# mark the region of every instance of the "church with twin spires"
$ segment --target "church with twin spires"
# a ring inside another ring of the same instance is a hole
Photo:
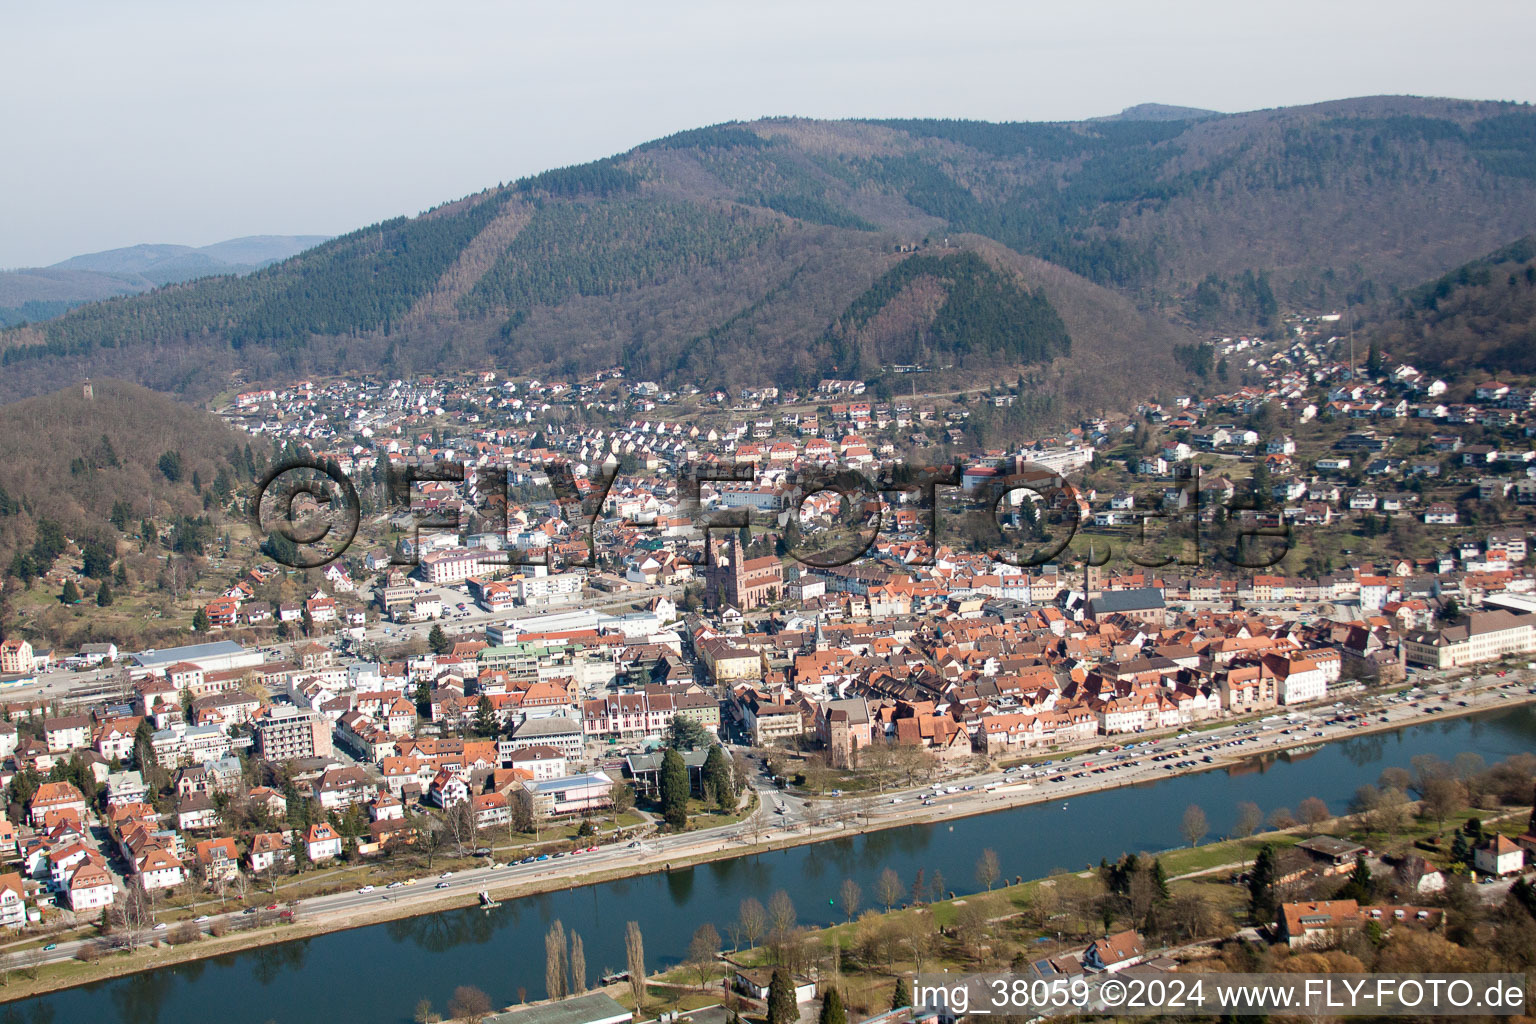
[[[716,611],[728,606],[743,611],[765,606],[778,600],[784,588],[781,561],[775,556],[747,559],[738,534],[732,533],[727,541],[711,540],[709,563],[701,570],[706,607]]]

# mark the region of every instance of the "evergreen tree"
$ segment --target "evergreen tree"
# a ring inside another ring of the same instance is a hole
[[[113,580],[114,584],[120,587],[126,587],[129,581],[125,562],[120,560],[116,565],[113,576]]]
[[[476,731],[480,736],[493,736],[496,730],[496,725],[492,703],[487,695],[482,694],[479,699],[476,710]]]
[[[675,749],[669,748],[664,752],[660,773],[659,792],[662,815],[668,826],[679,829],[686,825],[689,794],[690,789],[687,768],[680,754]]]
[[[794,984],[786,968],[778,965],[771,976],[767,1004],[767,1024],[793,1024],[798,1018],[798,1005],[795,997]]]
[[[717,808],[722,812],[728,812],[734,809],[736,802],[736,796],[733,789],[730,771],[721,748],[717,745],[710,747],[703,769],[704,780],[707,791],[713,793]]]
[[[891,1009],[898,1010],[912,1005],[912,998],[910,989],[904,977],[897,977]]]
[[[132,513],[131,508],[126,501],[119,500],[113,504],[109,517],[109,522],[117,529],[122,532],[126,532],[128,521]]]
[[[448,638],[440,623],[435,623],[429,633],[427,644],[430,650],[435,654],[444,654],[450,649],[451,643]]]
[[[1271,845],[1266,844],[1259,852],[1250,871],[1248,884],[1250,913],[1255,921],[1262,924],[1273,920],[1277,907],[1275,890],[1276,868],[1274,851]]]
[[[1454,836],[1451,852],[1451,859],[1452,865],[1465,867],[1471,860],[1471,844],[1466,834],[1459,829]]]
[[[1260,509],[1267,508],[1271,501],[1272,475],[1267,461],[1261,448],[1256,457],[1250,483],[1251,492],[1255,503]]]
[[[670,722],[668,733],[668,745],[679,750],[693,750],[711,743],[707,730],[694,719],[685,715],[675,715]]]
[[[200,607],[194,613],[192,621],[192,627],[193,631],[201,633],[209,630],[209,620],[205,609]]]
[[[71,578],[64,583],[61,595],[61,601],[68,605],[78,604],[81,600],[81,596],[75,583]]]
[[[847,1014],[839,992],[837,988],[833,987],[828,989],[823,998],[823,1002],[817,1024],[847,1024]]]
[[[1353,899],[1362,903],[1367,903],[1372,899],[1374,884],[1372,875],[1362,853],[1357,855],[1354,867],[1349,877],[1333,896],[1336,900]]]
[[[96,597],[96,605],[103,608],[108,607],[113,603],[113,596],[107,581],[103,580],[100,584]]]

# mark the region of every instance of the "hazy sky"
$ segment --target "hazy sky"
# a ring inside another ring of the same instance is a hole
[[[1004,120],[1073,120],[1151,101],[1237,111],[1383,92],[1536,101],[1536,5],[1521,2],[1243,2],[907,2],[636,3],[290,2],[17,1],[0,4],[0,133],[0,267],[47,264],[74,254],[148,241],[199,244],[257,233],[337,233],[544,169],[608,155],[662,134],[725,120],[784,114],[824,117],[941,116]]]

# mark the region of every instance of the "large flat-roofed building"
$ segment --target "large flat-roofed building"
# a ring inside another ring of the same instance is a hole
[[[503,623],[487,623],[485,629],[486,641],[493,645],[505,645],[515,642],[519,636],[529,633],[561,632],[594,629],[598,627],[600,617],[597,611],[590,609],[579,609],[507,621]]]
[[[454,549],[421,555],[419,559],[420,573],[423,579],[434,585],[461,582],[471,577],[489,574],[506,568],[505,555],[481,549]]]
[[[633,1019],[633,1014],[605,993],[598,992],[581,995],[539,1005],[492,1015],[485,1018],[485,1024],[629,1024]]]
[[[548,606],[574,603],[580,601],[587,574],[583,568],[561,573],[527,574],[518,577],[515,582],[516,599],[525,606]]]
[[[605,809],[612,805],[613,780],[605,774],[599,772],[528,782],[524,784],[532,798],[535,812],[547,816],[560,816],[574,814],[584,814]]]
[[[192,664],[206,672],[224,671],[259,666],[264,662],[261,650],[248,650],[234,641],[216,641],[161,650],[148,650],[128,655],[130,676],[136,679],[151,674],[168,674],[171,667],[181,662]]]
[[[1509,655],[1536,652],[1535,615],[1517,613],[1503,609],[1470,613],[1463,622],[1436,630],[1414,632],[1406,635],[1402,643],[1404,657],[1408,662],[1437,669],[1446,669],[1493,661]]]
[[[329,757],[333,752],[330,729],[326,721],[315,711],[280,704],[269,709],[267,713],[254,721],[258,752],[267,760],[279,762],[308,757]]]

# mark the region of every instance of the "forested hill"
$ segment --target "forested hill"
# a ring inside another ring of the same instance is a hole
[[[1187,325],[1373,300],[1431,278],[1536,227],[1536,114],[1523,105],[1380,97],[1242,114],[1022,124],[921,120],[845,121],[774,119],[685,131],[586,166],[558,169],[352,233],[245,277],[213,278],[83,307],[47,323],[0,333],[0,399],[38,393],[89,373],[122,375],[160,389],[204,395],[224,388],[237,370],[248,381],[304,373],[429,370],[484,366],[562,374],[622,363],[638,375],[729,384],[812,381],[835,362],[865,367],[893,356],[982,364],[1037,361],[1082,404],[1110,404],[1127,384],[1098,370],[1134,364],[1141,385],[1176,379],[1171,349],[1192,339]],[[987,325],[1013,315],[1044,325],[1048,307],[1072,342],[1027,343]],[[888,295],[890,309],[855,324],[869,290]]]
[[[31,587],[33,578],[44,574],[70,541],[81,551],[89,544],[115,558],[122,552],[164,546],[178,552],[200,555],[213,538],[212,521],[254,476],[270,452],[211,413],[122,381],[96,380],[89,398],[79,386],[0,407],[0,563],[8,577]]]
[[[1395,309],[1367,333],[1378,349],[1432,372],[1480,370],[1490,373],[1536,373],[1536,235],[1527,236],[1407,293]]]

